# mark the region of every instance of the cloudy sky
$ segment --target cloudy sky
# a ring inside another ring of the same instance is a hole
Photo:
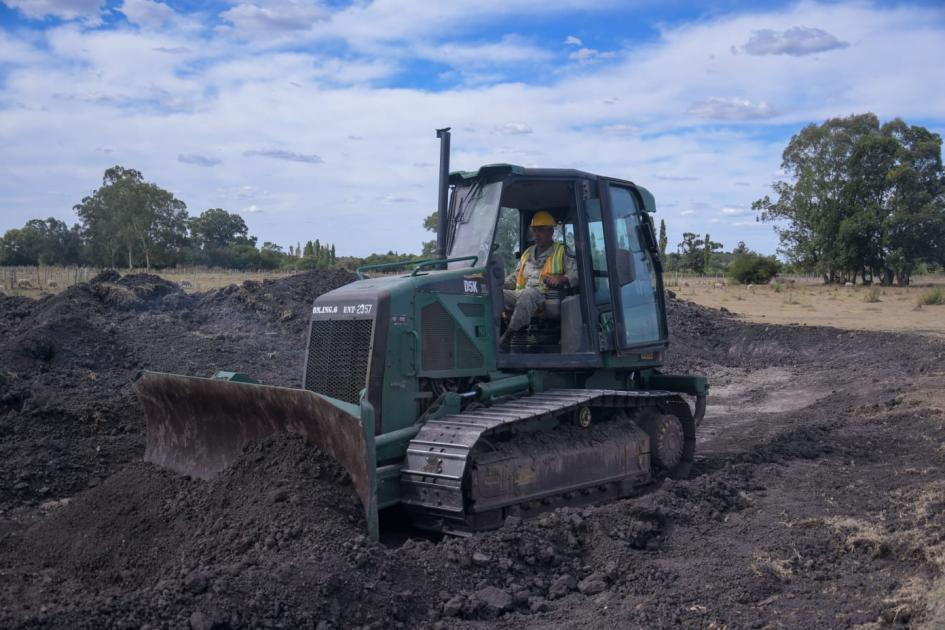
[[[0,0],[0,232],[47,215],[74,223],[73,205],[100,185],[104,169],[116,164],[136,169],[186,202],[192,216],[214,206],[241,213],[257,237],[285,245],[316,238],[335,243],[340,254],[420,250],[422,219],[436,207],[436,127],[453,126],[453,169],[498,162],[547,167],[572,167],[633,180],[656,194],[658,218],[667,220],[672,250],[683,231],[707,232],[730,249],[739,240],[770,254],[777,245],[770,226],[757,223],[749,207],[779,175],[780,155],[789,137],[805,124],[867,111],[945,132],[945,10],[941,2],[728,2],[706,11],[675,0],[478,0],[474,2],[434,2],[427,0],[278,0],[249,2],[150,0]]]

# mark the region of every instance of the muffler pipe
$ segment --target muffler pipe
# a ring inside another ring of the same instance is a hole
[[[447,233],[447,213],[449,177],[450,143],[450,127],[435,130],[440,142],[440,152],[438,194],[437,237],[436,259],[447,259],[446,243]]]

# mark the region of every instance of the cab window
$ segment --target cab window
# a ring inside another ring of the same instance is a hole
[[[641,238],[640,229],[647,229],[641,222],[638,208],[630,189],[610,186],[610,196],[618,259],[621,255],[626,259],[628,250],[632,270],[627,281],[619,287],[624,325],[623,347],[637,346],[661,341],[663,337],[657,297],[657,285],[654,266],[650,254]]]

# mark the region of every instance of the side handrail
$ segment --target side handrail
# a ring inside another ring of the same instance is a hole
[[[444,259],[436,259],[421,261],[416,267],[410,275],[411,277],[416,276],[419,270],[424,267],[430,266],[434,264],[445,264],[453,262],[458,262],[468,260],[473,260],[471,267],[475,267],[479,257],[476,255],[467,256]]]
[[[391,268],[432,261],[438,259],[423,259],[421,260],[409,260],[397,261],[386,263],[380,263],[360,266],[356,268],[356,274],[360,280],[366,279],[362,272],[368,270],[373,270],[387,268]]]
[[[398,267],[410,265],[416,265],[416,267],[410,275],[411,277],[417,275],[417,271],[424,267],[428,267],[437,264],[444,264],[468,260],[473,260],[473,268],[478,260],[478,256],[474,255],[444,259],[432,259],[410,260],[398,261],[387,263],[382,263],[356,267],[357,278],[362,280],[366,278],[363,273],[364,271]]]

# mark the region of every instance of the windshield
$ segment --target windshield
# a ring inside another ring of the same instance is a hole
[[[475,265],[485,267],[489,255],[496,223],[502,185],[501,181],[482,185],[477,181],[469,185],[455,188],[453,194],[454,202],[451,206],[448,231],[449,258],[476,256]],[[449,268],[471,267],[474,260],[449,263]]]

